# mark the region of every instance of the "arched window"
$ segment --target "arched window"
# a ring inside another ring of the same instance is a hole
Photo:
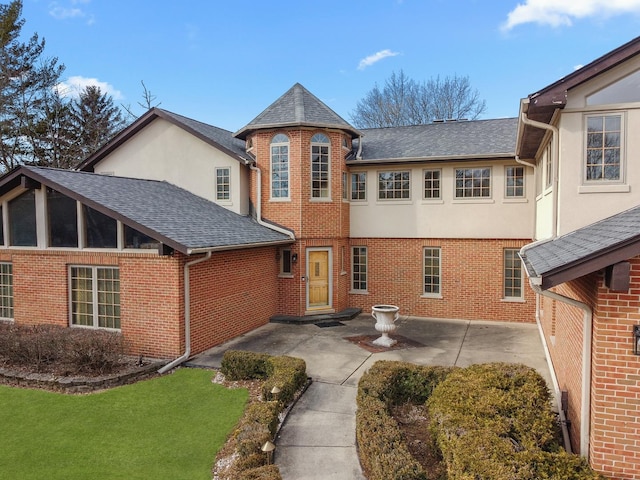
[[[330,140],[325,134],[317,133],[311,138],[311,198],[330,198]]]
[[[272,138],[270,146],[271,146],[271,198],[278,199],[285,199],[289,198],[289,138],[283,134],[277,134]]]

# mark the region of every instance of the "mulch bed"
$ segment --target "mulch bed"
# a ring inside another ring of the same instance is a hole
[[[375,335],[361,335],[359,336],[343,337],[347,340],[372,353],[379,353],[410,348],[417,348],[426,346],[418,342],[399,335],[390,335],[391,338],[397,341],[397,343],[390,347],[379,346],[372,343],[373,341],[379,338],[380,334]]]

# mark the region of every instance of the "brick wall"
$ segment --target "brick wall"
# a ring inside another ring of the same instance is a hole
[[[607,476],[617,479],[640,479],[640,356],[633,355],[632,330],[634,325],[640,324],[640,257],[631,260],[631,287],[629,292],[619,293],[611,291],[605,287],[601,276],[597,284],[597,302],[594,313],[593,340],[592,415],[591,438],[591,460],[593,465]]]
[[[191,267],[191,331],[192,353],[195,354],[268,323],[270,317],[276,313],[278,300],[278,287],[276,281],[279,269],[276,253],[276,246],[214,253],[211,259]]]
[[[583,325],[584,323],[583,310],[565,303],[543,297],[542,302],[543,308],[540,317],[560,389],[568,391],[567,418],[570,422],[569,429],[573,452],[579,452],[580,446],[581,417]],[[557,293],[578,300],[591,306],[594,298],[594,286],[598,276],[591,275],[560,285],[553,290]]]
[[[180,260],[174,257],[144,254],[113,252],[96,253],[88,252],[70,252],[35,250],[5,250],[0,253],[0,260],[11,262],[13,266],[14,300],[14,319],[17,324],[50,324],[64,326],[69,325],[68,265],[81,265],[118,266],[120,271],[121,309],[121,331],[129,346],[131,353],[161,358],[179,355],[183,344],[182,329],[179,325],[182,317],[181,282],[182,275]]]
[[[605,288],[602,274],[592,274],[561,285],[555,290],[561,294],[585,302],[593,308],[591,383],[590,449],[589,453],[591,466],[609,478],[617,480],[640,480],[640,373],[640,357],[633,355],[632,332],[633,325],[640,324],[640,257],[632,261],[632,280],[629,292],[613,292]],[[573,448],[578,452],[580,435],[581,387],[583,318],[581,310],[562,303],[544,300],[541,319],[560,388],[568,391],[568,416]],[[555,313],[553,317],[550,302],[555,304]]]
[[[436,318],[530,322],[534,321],[535,297],[523,278],[524,302],[503,301],[503,248],[520,248],[528,240],[421,239],[369,239],[351,239],[351,246],[366,246],[368,257],[368,294],[349,293],[349,306],[362,308],[367,313],[374,304],[394,304],[400,306],[400,314]],[[441,247],[441,298],[424,298],[423,293],[423,247]]]

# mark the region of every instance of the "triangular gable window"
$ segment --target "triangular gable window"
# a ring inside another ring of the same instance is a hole
[[[625,103],[640,102],[640,70],[639,70],[625,77],[589,96],[586,99],[587,105],[603,105]]]

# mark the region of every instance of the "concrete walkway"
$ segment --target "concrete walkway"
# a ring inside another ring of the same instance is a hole
[[[393,336],[406,340],[398,349],[375,353],[355,342],[356,337],[378,335],[373,326],[375,322],[370,315],[361,315],[354,319],[335,326],[269,324],[201,354],[190,361],[189,365],[219,368],[223,353],[228,349],[243,350],[298,357],[306,361],[308,374],[314,381],[291,410],[276,440],[275,462],[279,467],[284,480],[363,480],[355,443],[355,420],[357,384],[363,373],[376,361],[384,359],[405,361],[424,365],[467,366],[474,363],[497,362],[520,362],[537,369],[550,385],[550,375],[536,325],[528,324],[447,320],[431,320],[413,317],[402,317],[396,322],[398,328]]]

